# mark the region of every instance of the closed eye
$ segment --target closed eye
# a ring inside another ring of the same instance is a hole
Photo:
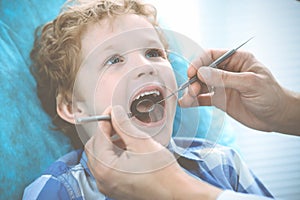
[[[148,58],[155,58],[160,57],[165,59],[166,58],[166,54],[165,51],[164,51],[161,49],[148,49],[147,51],[146,49],[145,56]]]

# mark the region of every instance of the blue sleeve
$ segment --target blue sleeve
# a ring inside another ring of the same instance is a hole
[[[54,200],[52,199],[59,200],[67,200],[71,199],[69,196],[67,191],[65,187],[59,180],[54,177],[50,175],[43,175],[36,180],[30,185],[26,188],[23,196],[23,200],[31,200],[35,199],[40,200]]]

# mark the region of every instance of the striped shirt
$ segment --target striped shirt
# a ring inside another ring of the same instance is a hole
[[[172,152],[178,157],[177,161],[180,165],[187,173],[201,181],[204,181],[223,189],[235,191],[243,193],[249,193],[264,196],[273,197],[270,193],[258,178],[248,168],[235,151],[230,148],[211,143],[203,139],[176,138],[172,139],[168,148]],[[25,189],[23,199],[46,199],[81,200],[86,199],[109,200],[109,198],[99,192],[95,180],[87,166],[87,158],[84,150],[75,150],[65,155],[54,163],[38,178]]]

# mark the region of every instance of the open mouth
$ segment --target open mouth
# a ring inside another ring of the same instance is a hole
[[[156,87],[157,88],[152,88],[144,89],[137,94],[131,103],[130,110],[133,115],[139,120],[145,123],[157,122],[163,119],[165,111],[165,102],[160,100],[164,100],[164,96],[161,89]]]

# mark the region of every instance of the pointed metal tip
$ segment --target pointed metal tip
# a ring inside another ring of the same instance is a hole
[[[254,36],[250,38],[246,41],[236,48],[234,49],[237,50],[247,43],[255,37],[256,36]]]

